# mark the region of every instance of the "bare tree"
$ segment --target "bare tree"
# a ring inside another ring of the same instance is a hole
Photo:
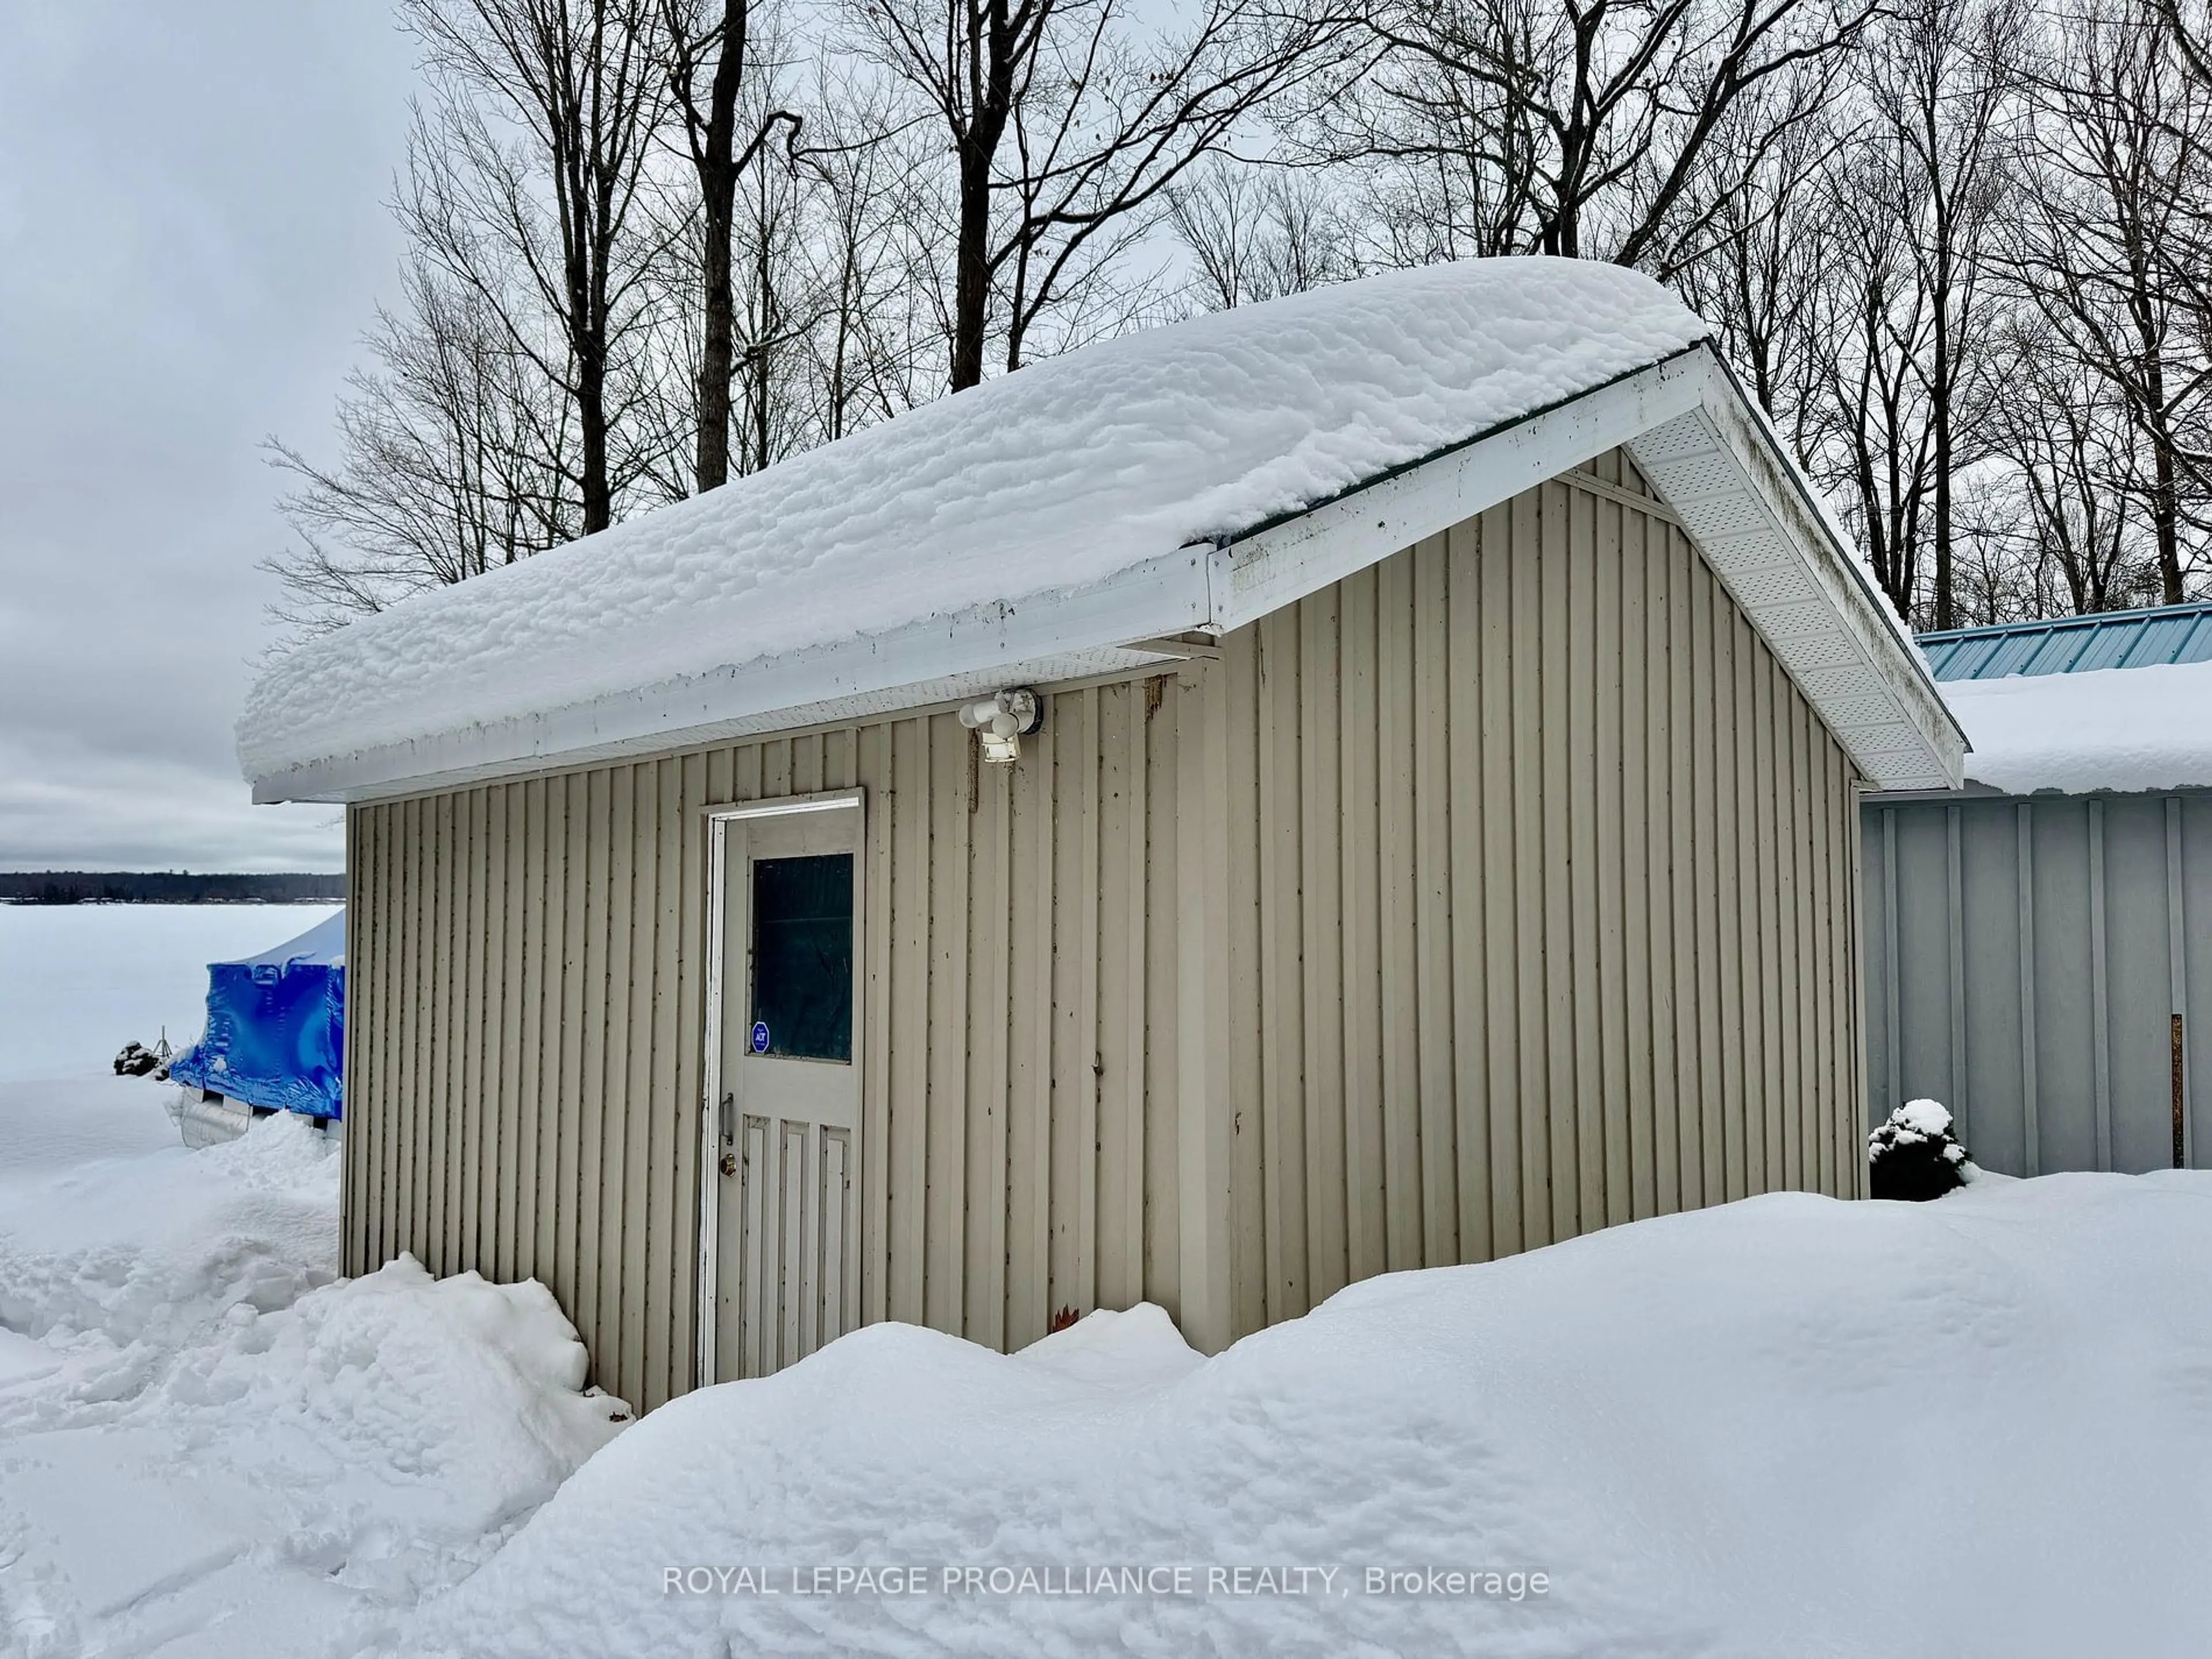
[[[1725,203],[1739,181],[1719,172],[1729,160],[1745,168],[1808,110],[1763,100],[1773,118],[1761,131],[1745,131],[1741,118],[1759,89],[1850,48],[1869,11],[1858,0],[1368,0],[1364,25],[1382,50],[1372,72],[1340,94],[1310,103],[1302,128],[1312,153],[1370,163],[1370,181],[1401,259],[1538,252],[1607,258],[1671,275],[1698,247],[1697,220]],[[1721,142],[1733,114],[1740,118],[1733,144]]]
[[[404,0],[404,17],[423,44],[431,103],[421,115],[401,216],[412,240],[455,281],[471,287],[505,325],[511,340],[574,400],[577,423],[576,477],[585,534],[611,525],[626,477],[614,447],[622,353],[641,313],[638,286],[650,261],[629,235],[652,143],[668,96],[656,0]],[[512,289],[485,278],[486,265],[522,270],[538,315],[521,312]]]
[[[1879,128],[1875,141],[1893,149],[1906,190],[1900,205],[1909,212],[1915,276],[1927,323],[1925,355],[1917,365],[1925,389],[1931,449],[1932,623],[1939,629],[1958,625],[1954,580],[1954,478],[1972,459],[1972,398],[1988,387],[1978,380],[1978,349],[1988,336],[1992,233],[2006,203],[2004,126],[2014,90],[2013,53],[2027,19],[2016,0],[1914,0],[1871,40],[1868,80]]]
[[[812,99],[815,137],[800,156],[819,204],[806,244],[819,324],[807,335],[817,435],[824,442],[925,401],[942,386],[935,368],[943,334],[934,307],[926,195],[914,180],[927,171],[919,152],[927,131],[902,127],[888,88],[832,73],[821,64]]]
[[[2005,358],[2012,392],[1997,405],[1996,426],[2000,451],[2012,465],[2006,512],[1986,529],[1985,543],[2011,554],[2018,586],[2027,590],[2026,615],[2100,611],[2154,600],[2159,586],[2159,554],[2131,509],[2139,445],[2118,388],[2066,348],[2066,342],[2046,320],[2031,313],[2009,323]]]
[[[2023,174],[2028,211],[2010,267],[2044,317],[2051,349],[2085,366],[2116,391],[2147,459],[2136,479],[2110,481],[2138,495],[2155,536],[2159,593],[2168,605],[2184,599],[2185,532],[2212,477],[2189,437],[2206,420],[2212,369],[2192,301],[2202,290],[2201,243],[2190,233],[2206,210],[2204,155],[2212,137],[2212,87],[2192,74],[2165,18],[2143,0],[2107,0],[2096,9],[2073,9],[2054,17],[2054,37],[2031,80],[2033,120]]]
[[[756,9],[752,0],[660,0],[672,86],[696,178],[701,225],[701,349],[697,371],[696,488],[703,491],[725,483],[730,471],[730,429],[736,334],[732,264],[738,186],[780,125],[795,140],[801,118],[781,107],[743,111]],[[763,430],[752,434],[757,465],[764,465],[768,445]],[[763,202],[775,188],[765,174],[757,184]],[[769,399],[757,392],[754,400],[763,423]],[[767,272],[756,270],[757,288],[768,286]],[[739,133],[740,112],[746,114],[748,132]]]
[[[1197,300],[1206,309],[1224,309],[1300,292],[1358,275],[1354,229],[1328,183],[1313,172],[1248,165],[1217,156],[1168,191],[1170,225],[1190,257]]]
[[[1911,191],[1889,148],[1855,144],[1835,174],[1824,179],[1819,254],[1824,276],[1814,325],[1826,348],[1819,357],[1819,405],[1807,423],[1812,440],[1804,456],[1816,477],[1841,488],[1877,579],[1904,619],[1916,620],[1926,505],[1932,489],[1932,434],[1918,364],[1926,352],[1929,303],[1917,278],[1919,263],[1911,237]]]
[[[1699,244],[1679,273],[1685,295],[1705,309],[1810,473],[1842,499],[1880,583],[1904,618],[1950,627],[1959,620],[1956,488],[1990,457],[1990,409],[1998,389],[1990,345],[2008,303],[1996,284],[1992,248],[2007,202],[2007,137],[2014,89],[2000,49],[2022,21],[2018,0],[1913,0],[1908,9],[1879,19],[1853,49],[1838,80],[1819,65],[1797,67],[1817,96],[1775,78],[1772,111],[1749,99],[1747,133],[1723,123],[1714,148],[1734,154],[1698,191],[1722,192],[1715,207],[1691,197]]]
[[[573,538],[580,526],[566,475],[575,438],[572,406],[514,344],[503,323],[477,294],[416,260],[404,270],[401,307],[381,312],[366,343],[374,366],[355,371],[338,406],[341,461],[325,468],[274,438],[267,445],[273,464],[294,476],[295,485],[281,502],[298,542],[264,564],[283,585],[275,616],[298,631],[317,633],[427,586],[455,583]]]
[[[851,10],[858,41],[917,99],[919,114],[947,142],[952,279],[945,323],[950,387],[956,392],[981,380],[992,337],[1000,341],[1006,368],[1019,368],[1038,322],[1055,307],[1082,302],[1085,285],[1119,276],[1117,261],[1164,208],[1164,193],[1197,159],[1224,149],[1251,112],[1321,65],[1343,23],[1333,16],[1292,18],[1255,0],[1205,0],[1196,21],[1173,39],[1149,37],[1131,22],[1127,0],[865,0]]]
[[[1808,453],[1820,363],[1831,348],[1820,333],[1821,290],[1832,278],[1826,246],[1831,228],[1824,180],[1857,136],[1831,105],[1841,58],[1832,57],[1769,80],[1739,100],[1713,140],[1723,157],[1686,215],[1700,227],[1693,243],[1686,243],[1674,280],[1687,302],[1720,331],[1723,346],[1765,413],[1790,433],[1798,453]]]

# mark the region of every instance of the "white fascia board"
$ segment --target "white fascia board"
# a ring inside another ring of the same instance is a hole
[[[1121,641],[1147,640],[1210,627],[1212,548],[1196,545],[1144,562],[1087,588],[1048,592],[921,620],[885,633],[768,657],[583,702],[345,754],[252,780],[254,801],[356,801],[413,793],[506,775],[588,763],[951,702],[1007,684],[1068,679],[1140,665],[1160,653],[1114,649]]]
[[[1693,348],[1291,517],[1234,539],[1216,567],[1215,629],[1225,632],[1284,607],[1516,496],[1698,406],[1708,382],[1703,348]]]

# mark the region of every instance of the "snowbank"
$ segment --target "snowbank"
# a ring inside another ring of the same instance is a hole
[[[2072,1176],[1970,1189],[1927,1206],[1777,1196],[1615,1230],[1494,1265],[1385,1278],[1206,1362],[1153,1310],[1099,1316],[1009,1358],[942,1335],[897,1325],[863,1329],[774,1379],[701,1392],[655,1413],[587,1463],[494,1559],[394,1638],[393,1652],[2160,1654],[2212,1650],[2201,1565],[2212,1549],[2212,1178]],[[1093,1569],[1192,1566],[1191,1593],[941,1593],[940,1569],[1027,1566],[1036,1589],[1083,1584]],[[1368,1570],[1497,1569],[1497,1592],[1366,1594]],[[902,1571],[838,1594],[796,1595],[811,1567],[923,1568],[924,1594]],[[1223,1582],[1209,1592],[1206,1568],[1336,1569]]]
[[[335,1283],[338,1164],[333,1143],[304,1118],[270,1116],[239,1140],[193,1153],[179,1146],[155,1084],[113,1079],[0,1089],[0,1654],[306,1654],[370,1638],[392,1613],[459,1580],[628,1419],[623,1403],[582,1389],[586,1353],[549,1292],[536,1284],[493,1286],[470,1274],[437,1281],[405,1258],[365,1279]]]
[[[1939,689],[1968,735],[1973,750],[1965,759],[1968,778],[2010,793],[2129,791],[2212,786],[2212,661],[1946,682]]]
[[[53,1345],[99,1372],[98,1388],[110,1399],[137,1393],[179,1347],[203,1334],[237,1304],[277,1309],[335,1278],[338,1167],[334,1144],[303,1119],[268,1118],[243,1139],[195,1154],[184,1149],[164,1107],[172,1090],[144,1079],[108,1078],[64,1084],[0,1085],[0,1327]],[[61,1408],[53,1397],[0,1401],[0,1429],[24,1412]]]
[[[1518,258],[1403,270],[1132,335],[1035,365],[535,559],[419,596],[304,645],[254,686],[238,730],[240,763],[250,777],[541,711],[562,708],[884,632],[918,619],[1095,585],[1200,538],[1243,531],[1680,351],[1705,337],[1705,325],[1647,276],[1598,262]]]

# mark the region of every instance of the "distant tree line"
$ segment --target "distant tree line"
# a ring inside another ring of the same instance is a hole
[[[0,872],[0,902],[44,906],[92,902],[172,904],[228,903],[338,902],[345,897],[345,878],[340,873],[195,874],[187,872]]]
[[[1151,27],[1127,0],[399,0],[423,78],[393,203],[409,254],[321,454],[272,440],[272,459],[292,475],[281,616],[310,631],[550,548],[1037,359],[1123,330],[1396,266],[1541,252],[1625,263],[1672,285],[1713,325],[1747,386],[1859,540],[1899,612],[1928,627],[2174,601],[2207,592],[2212,465],[2212,41],[2201,0],[1200,0]]]

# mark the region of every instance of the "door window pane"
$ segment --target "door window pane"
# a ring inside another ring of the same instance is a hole
[[[853,856],[848,854],[756,860],[752,865],[753,986],[750,1050],[777,1056],[850,1062],[852,1049]]]

